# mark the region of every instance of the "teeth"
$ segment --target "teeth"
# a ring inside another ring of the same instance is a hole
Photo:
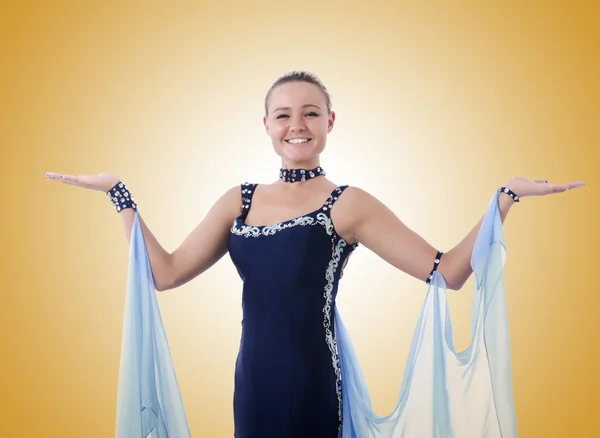
[[[289,143],[297,144],[300,143],[304,143],[309,141],[310,140],[305,138],[303,139],[291,139],[286,141]]]

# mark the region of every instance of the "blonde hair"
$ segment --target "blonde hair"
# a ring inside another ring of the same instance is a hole
[[[274,89],[283,84],[294,82],[304,82],[312,84],[318,87],[324,95],[328,113],[331,114],[331,97],[327,89],[318,77],[311,73],[303,71],[293,71],[287,73],[276,80],[270,88],[266,95],[264,104],[265,108],[265,115],[268,115],[268,101]]]

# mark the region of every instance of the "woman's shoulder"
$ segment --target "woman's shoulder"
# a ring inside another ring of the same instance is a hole
[[[346,208],[355,207],[359,205],[363,205],[366,203],[370,203],[377,200],[374,196],[365,190],[360,187],[348,184],[340,186],[339,187],[343,190],[343,194],[340,195],[339,200],[340,206],[345,206]]]
[[[370,211],[377,211],[373,207],[381,203],[375,197],[365,190],[357,186],[348,184],[339,186],[342,190],[337,199],[334,207],[331,211],[331,217],[338,234],[345,240],[350,243],[356,242],[355,232],[360,223],[368,216]]]
[[[354,220],[360,220],[365,217],[388,208],[378,198],[364,189],[351,185],[347,185],[343,192],[339,197],[338,203],[338,209],[346,218]]]

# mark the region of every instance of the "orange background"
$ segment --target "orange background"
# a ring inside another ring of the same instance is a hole
[[[292,2],[283,0],[250,2],[3,2],[0,11],[0,106],[3,191],[0,335],[1,437],[113,437],[128,249],[120,221],[105,195],[43,180],[43,172],[84,173],[113,172],[126,182],[138,202],[144,219],[166,249],[173,251],[226,189],[243,181],[266,182],[276,179],[279,163],[261,123],[264,94],[277,77],[292,69],[310,70],[320,76],[332,93],[337,120],[321,162],[333,182],[358,186],[377,196],[431,243],[446,251],[463,238],[484,212],[495,189],[516,175],[555,182],[584,181],[585,188],[550,197],[525,199],[512,210],[504,226],[508,252],[506,276],[516,411],[520,437],[591,437],[600,435],[598,359],[600,287],[594,277],[600,245],[597,219],[600,181],[600,14],[593,2],[508,1],[493,6],[474,1],[416,2]],[[193,437],[232,437],[233,370],[240,334],[241,281],[227,256],[203,276],[158,298]],[[352,257],[340,287],[339,306],[357,349],[377,414],[387,414],[395,402],[412,333],[427,287],[391,267],[363,248]],[[472,280],[460,292],[450,292],[457,349],[467,347]]]

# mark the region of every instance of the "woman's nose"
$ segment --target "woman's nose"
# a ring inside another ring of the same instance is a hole
[[[305,125],[304,120],[302,117],[296,117],[291,120],[291,123],[290,127],[292,131],[298,131],[303,130],[305,129]]]

